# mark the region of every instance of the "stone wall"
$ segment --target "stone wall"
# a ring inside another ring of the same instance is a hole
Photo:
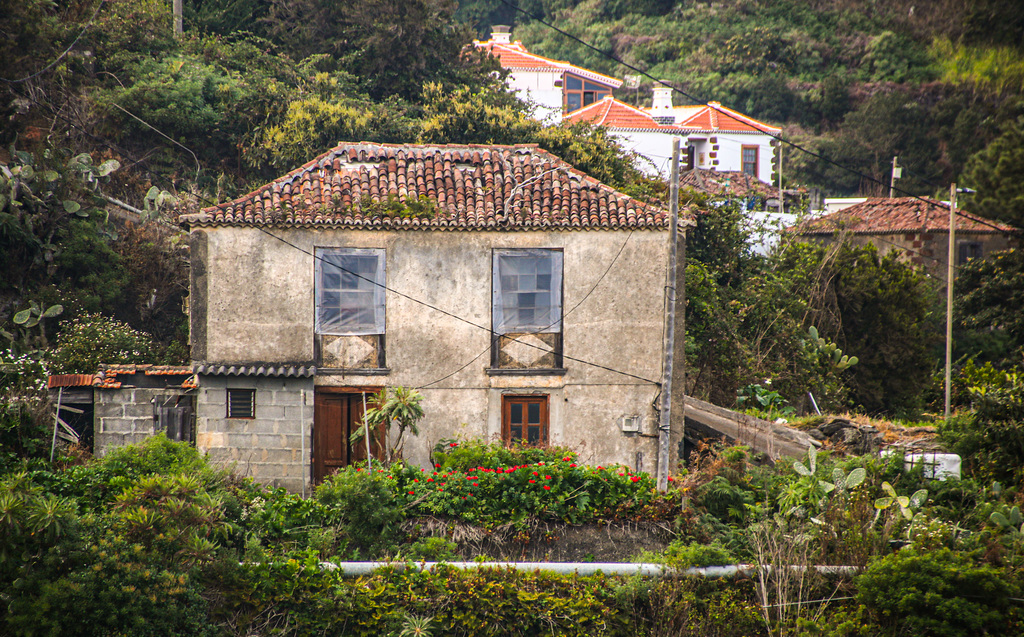
[[[208,453],[211,461],[233,469],[238,474],[251,477],[264,484],[285,488],[294,493],[308,493],[311,467],[311,434],[313,422],[313,379],[251,376],[227,376],[201,375],[196,400],[197,429],[196,440],[198,450]],[[255,418],[227,418],[226,397],[228,389],[255,389]]]
[[[139,443],[161,430],[155,415],[155,406],[164,404],[173,405],[185,394],[185,390],[172,388],[149,388],[128,387],[113,389],[99,389],[95,390],[94,435],[94,455],[104,456],[110,448]]]

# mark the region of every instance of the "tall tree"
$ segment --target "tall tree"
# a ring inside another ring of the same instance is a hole
[[[1003,133],[985,148],[974,155],[966,165],[962,184],[978,191],[968,204],[971,210],[986,217],[1002,221],[1019,228],[1024,228],[1024,118],[1020,118],[1005,127]]]

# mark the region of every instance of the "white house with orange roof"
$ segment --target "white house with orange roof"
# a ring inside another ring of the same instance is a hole
[[[558,123],[565,114],[597,102],[622,84],[621,80],[564,62],[550,59],[528,52],[520,41],[511,42],[510,28],[506,26],[495,26],[489,41],[474,41],[474,47],[485,49],[498,58],[502,68],[511,71],[508,82],[509,86],[520,98],[534,105],[533,117],[546,123]]]
[[[676,136],[682,140],[683,154],[681,163],[684,170],[696,168],[721,172],[743,173],[769,184],[773,182],[774,137],[782,131],[712,102],[707,105],[659,108],[659,93],[671,103],[670,88],[658,87],[652,109],[636,108],[610,96],[565,116],[565,121],[580,121],[607,128],[626,148],[641,157],[640,168],[651,175],[667,176],[670,168],[672,140]]]
[[[782,130],[727,108],[716,102],[693,106],[672,106],[672,88],[665,86],[655,87],[652,108],[640,109],[613,98],[612,91],[622,85],[622,81],[562,61],[554,60],[531,53],[518,41],[512,42],[509,26],[494,26],[489,41],[474,41],[474,47],[486,50],[496,57],[503,69],[509,71],[508,85],[520,98],[534,105],[533,117],[545,123],[584,121],[607,128],[628,149],[642,158],[640,168],[649,175],[668,176],[673,136],[683,139],[684,167],[746,173],[766,183],[773,183],[774,139]]]
[[[751,175],[766,183],[773,182],[774,144],[775,138],[782,133],[781,128],[771,126],[728,108],[715,101],[701,105],[673,106],[672,88],[663,85],[654,87],[652,105],[647,111],[659,124],[678,127],[685,137],[690,167],[709,169],[717,171],[735,171]]]
[[[672,154],[672,140],[679,136],[685,144],[685,136],[682,130],[678,127],[661,123],[645,111],[608,96],[595,103],[566,115],[563,121],[570,122],[584,122],[603,127],[620,142],[625,149],[635,153],[640,159],[638,167],[648,175],[667,176],[670,172],[670,162]]]

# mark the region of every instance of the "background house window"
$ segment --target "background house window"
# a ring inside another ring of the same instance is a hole
[[[982,244],[979,242],[958,242],[958,257],[957,264],[961,265],[973,259],[979,259],[983,257]]]
[[[758,160],[759,148],[756,146],[742,146],[742,172],[751,176],[758,177]]]
[[[502,396],[502,412],[503,440],[508,444],[517,442],[531,445],[546,444],[548,440],[548,396]]]
[[[316,332],[320,334],[341,335],[360,335],[383,334],[385,329],[385,251],[380,249],[325,248],[316,250]]]
[[[510,249],[506,250],[495,250],[493,269],[493,329],[498,334],[521,333],[561,333],[562,291],[562,251],[549,249]]]
[[[226,398],[227,418],[236,418],[251,419],[255,418],[255,389],[234,389],[228,388]]]
[[[611,89],[606,86],[587,81],[575,76],[566,74],[564,81],[564,96],[565,112],[569,113],[594,103],[611,94]]]

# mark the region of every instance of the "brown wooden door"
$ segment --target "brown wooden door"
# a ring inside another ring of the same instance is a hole
[[[350,444],[350,436],[362,423],[364,396],[362,392],[335,392],[318,390],[315,395],[313,458],[313,481],[318,483],[340,468],[366,460],[366,441],[361,439],[354,445]],[[383,438],[378,433],[372,450],[374,459],[382,457],[379,443]],[[368,403],[372,395],[368,392],[366,398]]]

